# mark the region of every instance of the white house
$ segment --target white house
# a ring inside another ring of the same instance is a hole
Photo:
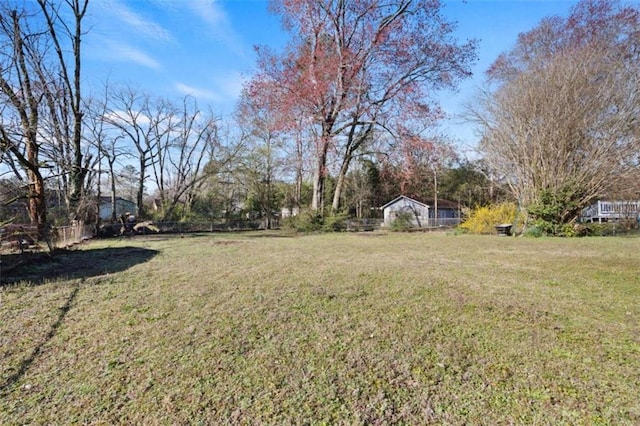
[[[580,222],[602,222],[617,221],[625,219],[636,219],[640,217],[640,201],[603,201],[599,200],[588,207],[582,210],[580,217]]]

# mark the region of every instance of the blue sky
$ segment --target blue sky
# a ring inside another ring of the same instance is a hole
[[[250,77],[255,65],[254,45],[266,45],[276,49],[285,45],[288,35],[281,29],[279,17],[269,13],[267,0],[92,0],[85,26],[89,31],[84,41],[83,76],[88,84],[98,87],[108,79],[110,83],[125,83],[157,95],[175,98],[188,94],[196,96],[201,106],[210,105],[220,116],[227,116],[232,112],[243,82]],[[443,124],[443,131],[464,147],[473,147],[477,141],[472,129],[455,117],[472,97],[474,91],[483,81],[483,73],[499,53],[512,47],[519,33],[531,29],[545,16],[566,15],[576,2],[571,0],[467,0],[447,0],[443,12],[449,19],[458,22],[458,39],[476,38],[480,40],[479,60],[474,69],[474,78],[464,82],[456,93],[444,92],[439,94],[441,105],[453,117]]]

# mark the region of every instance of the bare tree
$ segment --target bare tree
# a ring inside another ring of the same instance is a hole
[[[38,137],[38,128],[40,124],[41,90],[33,71],[33,64],[44,60],[43,36],[30,32],[27,12],[20,12],[5,5],[0,14],[0,21],[2,56],[0,66],[0,90],[3,119],[0,123],[0,144],[3,153],[12,156],[21,169],[13,168],[20,180],[26,179],[29,216],[32,224],[37,225],[40,238],[45,236],[47,222],[45,196],[45,186],[40,155],[41,142]]]
[[[103,175],[107,175],[111,208],[111,222],[116,222],[117,175],[116,166],[128,153],[122,142],[125,136],[121,131],[112,131],[105,120],[107,116],[108,86],[105,84],[104,99],[89,99],[86,103],[85,130],[96,152],[96,163],[91,169],[88,180],[95,179],[96,195],[98,209],[95,223],[99,226],[101,221],[99,208],[101,204]],[[106,169],[103,168],[106,162]]]
[[[518,46],[511,54],[501,56],[491,69],[492,77],[499,82],[497,89],[481,93],[476,104],[469,107],[469,117],[478,124],[482,137],[480,148],[486,162],[498,175],[504,176],[513,195],[525,207],[538,203],[543,192],[562,196],[560,202],[566,206],[557,218],[562,222],[574,221],[581,208],[597,197],[606,194],[626,176],[637,169],[640,146],[637,121],[640,114],[640,69],[637,54],[640,42],[637,38],[639,23],[638,14],[625,8],[620,12],[608,7],[610,2],[583,2],[566,21],[557,18],[544,20],[539,27],[520,37]],[[583,30],[604,26],[599,33]],[[630,37],[625,36],[629,28],[635,28]],[[614,26],[616,19],[624,21]]]
[[[34,68],[41,82],[51,124],[50,133],[53,138],[53,143],[65,147],[71,160],[69,167],[65,171],[69,176],[70,187],[68,194],[69,209],[72,219],[83,219],[81,200],[83,196],[85,179],[89,169],[90,157],[83,153],[83,136],[82,132],[83,118],[81,86],[81,40],[84,35],[82,24],[90,0],[65,0],[61,3],[54,0],[37,0],[47,25],[48,35],[54,48],[54,62],[58,71],[57,76],[48,74],[46,69],[42,69],[41,63],[37,63]],[[63,3],[72,14],[73,18],[72,22],[67,22],[60,11]],[[71,51],[70,57],[67,52]]]
[[[178,111],[175,105],[167,99],[161,98],[148,98],[142,113],[148,118],[149,134],[149,140],[154,142],[150,145],[154,148],[149,151],[151,159],[149,166],[160,200],[163,217],[165,214],[165,208],[168,202],[169,194],[169,183],[170,175],[168,170],[171,160],[170,156],[173,149],[175,134],[179,132],[179,123],[180,119]]]
[[[0,144],[4,159],[8,153],[12,158],[9,163],[22,169],[17,175],[27,180],[30,220],[38,226],[40,237],[44,236],[47,223],[44,180],[50,174],[44,157],[53,152],[53,146],[65,136],[69,136],[72,158],[70,166],[59,170],[59,175],[70,174],[74,189],[72,198],[77,199],[82,191],[85,175],[81,144],[82,120],[80,88],[80,51],[83,20],[89,0],[66,0],[61,3],[45,0],[38,0],[36,8],[28,9],[13,2],[2,5],[0,13],[0,91],[3,119],[0,125]],[[73,17],[70,25],[63,17],[69,9]],[[70,114],[64,113],[65,118],[72,117],[70,121],[57,120],[68,107]],[[38,26],[44,21],[44,29]],[[46,158],[51,161],[56,158]]]
[[[199,109],[196,100],[190,97],[184,97],[180,106],[174,109],[174,118],[166,121],[167,131],[164,138],[167,142],[159,144],[158,160],[157,165],[160,172],[155,175],[162,176],[162,180],[156,180],[157,188],[162,188],[161,193],[162,204],[164,211],[163,215],[165,219],[172,217],[178,204],[183,204],[183,217],[189,214],[200,186],[216,169],[210,165],[214,161],[219,164],[227,161],[235,155],[234,149],[227,151],[222,144],[218,134],[218,119],[211,111],[205,112]]]
[[[145,216],[143,201],[148,170],[156,159],[158,141],[153,134],[153,127],[159,125],[154,120],[151,104],[151,99],[149,95],[138,91],[130,87],[121,87],[110,90],[109,106],[104,117],[105,122],[124,135],[126,140],[130,143],[138,164],[137,192],[136,197],[137,210],[136,214],[139,218]],[[158,115],[165,119],[165,115]]]
[[[257,210],[264,221],[267,229],[271,228],[273,220],[273,211],[279,207],[276,203],[276,179],[283,173],[286,135],[281,129],[276,111],[263,102],[258,101],[245,90],[239,102],[236,115],[239,126],[244,132],[243,138],[246,142],[245,154],[240,162],[243,176],[246,178],[247,190],[253,203],[253,208]],[[301,178],[301,169],[296,163],[294,167],[296,171],[296,181]],[[299,149],[300,145],[296,144],[295,149]],[[271,92],[266,96],[274,96]],[[298,158],[297,153],[293,158]]]
[[[370,211],[377,206],[372,203],[375,189],[370,174],[373,165],[371,161],[367,161],[359,162],[357,166],[352,169],[347,176],[344,194],[346,200],[345,205],[355,210],[355,216],[359,219],[370,216]]]
[[[178,206],[183,205],[182,214],[187,216],[203,182],[220,167],[237,155],[238,146],[223,143],[218,132],[219,119],[213,112],[200,109],[195,99],[188,97],[183,98],[180,105],[163,98],[155,98],[130,88],[124,88],[110,92],[109,107],[104,119],[114,129],[118,129],[132,148],[132,155],[137,158],[139,178],[136,200],[138,207],[138,216],[144,217],[143,196],[148,185],[152,185],[160,202],[162,220],[174,219]]]

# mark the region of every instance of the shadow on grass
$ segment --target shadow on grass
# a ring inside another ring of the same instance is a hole
[[[58,329],[61,325],[74,302],[80,289],[80,284],[85,281],[83,280],[75,284],[72,291],[66,300],[64,305],[59,310],[59,314],[57,319],[51,326],[48,332],[41,341],[26,358],[21,361],[17,369],[13,373],[8,376],[4,382],[0,384],[0,396],[6,396],[11,387],[24,376],[31,366],[41,353],[44,346],[55,336]]]
[[[137,264],[143,263],[154,257],[159,251],[136,247],[127,247],[92,249],[86,250],[56,250],[52,257],[44,253],[33,253],[2,255],[2,268],[0,275],[0,287],[21,282],[27,282],[33,285],[38,285],[54,279],[83,279],[123,271]],[[6,265],[14,265],[7,268]]]
[[[56,321],[52,323],[48,331],[37,345],[33,349],[30,354],[23,359],[14,370],[0,385],[0,396],[6,396],[14,385],[25,375],[31,366],[38,358],[46,344],[53,339],[73,305],[81,288],[88,278],[123,271],[135,265],[148,261],[158,253],[158,251],[135,247],[123,247],[119,248],[110,248],[83,250],[64,250],[56,251],[53,256],[42,253],[34,253],[22,255],[24,262],[13,269],[10,276],[3,271],[0,286],[20,282],[24,282],[33,285],[41,284],[51,279],[76,279],[70,293],[66,298],[64,305],[60,307]],[[3,262],[9,256],[2,256]]]

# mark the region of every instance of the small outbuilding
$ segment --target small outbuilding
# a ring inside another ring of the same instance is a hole
[[[400,216],[406,214],[411,215],[411,222],[414,227],[424,227],[428,225],[429,213],[429,206],[423,203],[403,195],[401,195],[382,206],[384,221],[384,226],[388,226],[392,224],[394,220]]]
[[[113,201],[109,196],[105,196],[100,198],[99,213],[100,211],[100,218],[102,221],[109,222],[112,218],[112,212],[115,206],[115,217],[118,218],[128,212],[135,213],[137,210],[137,206],[135,202],[128,200],[123,198],[117,197]]]
[[[411,216],[412,225],[417,228],[432,226],[449,225],[457,225],[460,220],[460,204],[443,199],[433,200],[423,202],[401,195],[392,200],[381,207],[384,217],[384,226],[390,226],[399,215],[407,214]]]

